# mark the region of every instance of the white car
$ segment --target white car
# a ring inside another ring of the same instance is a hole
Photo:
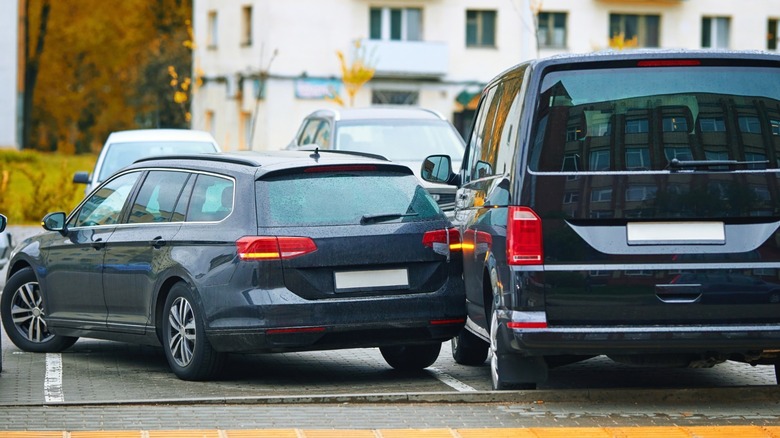
[[[0,214],[0,271],[4,268],[8,261],[11,250],[13,245],[12,236],[6,231],[4,229],[7,223],[6,217]]]
[[[73,182],[87,185],[85,194],[89,193],[102,182],[117,171],[139,159],[151,156],[174,154],[205,153],[218,153],[220,149],[216,141],[210,133],[203,131],[180,129],[145,129],[143,130],[131,130],[114,132],[109,135],[99,155],[91,176],[87,171],[78,172],[74,175]]]

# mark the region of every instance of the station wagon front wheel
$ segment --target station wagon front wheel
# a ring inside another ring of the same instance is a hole
[[[5,285],[0,302],[0,309],[3,325],[7,335],[14,344],[22,350],[32,352],[59,352],[73,345],[79,338],[56,335],[50,332],[46,321],[47,309],[40,285],[35,274],[31,268],[24,268],[13,274]]]
[[[163,346],[169,365],[176,376],[183,380],[201,381],[210,379],[218,374],[224,361],[224,354],[217,352],[212,346],[205,335],[203,318],[194,301],[189,287],[184,283],[177,283],[172,288],[166,300],[162,322]]]

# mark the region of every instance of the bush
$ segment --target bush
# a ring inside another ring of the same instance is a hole
[[[69,155],[28,151],[2,150],[0,154],[0,212],[8,216],[10,224],[27,224],[38,223],[46,213],[54,211],[69,211],[82,199],[84,186],[72,183],[72,176],[75,171],[93,169],[96,155]]]

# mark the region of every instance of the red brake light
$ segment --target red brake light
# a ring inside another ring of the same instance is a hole
[[[690,59],[692,60],[645,60],[637,62],[637,66],[642,67],[664,67],[687,66],[700,66],[702,61]]]
[[[509,207],[507,229],[507,263],[510,265],[540,265],[543,261],[542,232],[541,220],[535,212],[527,207]]]
[[[239,258],[243,260],[289,259],[313,252],[317,250],[316,245],[313,240],[307,237],[271,236],[245,236],[236,241]]]
[[[449,251],[460,251],[462,247],[461,243],[460,234],[457,228],[450,228],[448,229],[444,229],[429,231],[423,235],[423,245],[434,249],[438,253],[448,245],[449,245]]]

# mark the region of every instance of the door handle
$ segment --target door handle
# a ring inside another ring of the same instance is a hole
[[[160,236],[157,237],[156,237],[152,240],[151,244],[155,249],[159,249],[167,244],[166,240],[164,239]]]

